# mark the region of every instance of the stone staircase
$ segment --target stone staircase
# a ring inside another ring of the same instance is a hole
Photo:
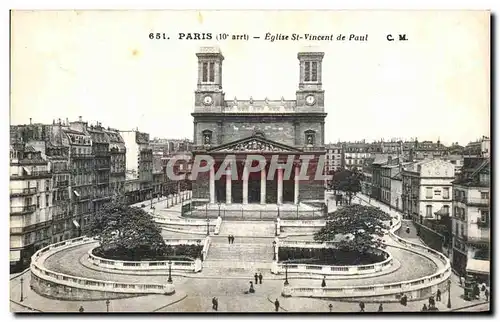
[[[220,231],[219,236],[224,236],[233,235],[236,237],[248,236],[249,237],[275,237],[275,221],[270,221],[262,222],[250,221],[242,222],[244,221],[235,222],[227,221],[223,221],[221,227]]]
[[[222,240],[214,241],[210,246],[207,259],[209,261],[225,261],[228,266],[233,262],[272,262],[273,256],[273,249],[272,242],[266,243],[238,243],[236,238],[235,244],[222,243]]]

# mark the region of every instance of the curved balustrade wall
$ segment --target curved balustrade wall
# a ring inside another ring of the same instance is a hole
[[[38,293],[48,297],[61,298],[68,300],[79,300],[91,298],[121,298],[141,294],[173,294],[175,291],[173,284],[133,283],[125,283],[85,278],[56,272],[45,268],[44,263],[46,258],[56,253],[66,249],[96,242],[95,238],[85,237],[80,237],[50,245],[39,250],[33,255],[30,267],[32,276],[31,281],[31,287]]]
[[[438,260],[442,264],[436,273],[420,278],[412,280],[385,284],[369,285],[362,287],[344,287],[332,288],[328,287],[320,288],[316,287],[306,288],[300,287],[284,286],[282,296],[297,296],[327,298],[360,298],[364,297],[377,298],[388,301],[397,301],[395,295],[406,294],[409,300],[428,297],[436,292],[438,288],[445,290],[447,282],[451,275],[451,268],[449,260],[445,255],[430,248],[425,246],[407,241],[395,234],[401,227],[401,215],[397,213],[395,222],[389,230],[388,235],[394,240],[402,245],[401,248],[410,250],[433,260]]]

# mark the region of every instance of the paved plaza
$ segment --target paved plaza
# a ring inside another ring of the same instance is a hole
[[[219,312],[274,312],[274,300],[279,299],[281,312],[329,312],[331,303],[333,312],[359,312],[358,302],[353,303],[320,299],[295,297],[285,298],[281,297],[284,275],[271,275],[272,243],[274,239],[274,222],[270,221],[233,222],[225,221],[222,225],[219,236],[211,236],[211,244],[208,257],[203,266],[203,271],[199,273],[188,273],[172,272],[176,293],[170,296],[160,295],[150,295],[110,301],[109,311],[126,312],[211,312],[211,299],[217,296],[219,303]],[[45,268],[61,273],[83,277],[120,282],[143,282],[165,284],[167,279],[167,271],[161,271],[154,274],[123,274],[95,267],[86,262],[87,252],[98,244],[92,243],[63,250],[45,258]],[[372,277],[357,278],[327,277],[328,287],[343,286],[358,286],[416,279],[431,274],[437,270],[439,264],[419,254],[403,249],[389,246],[388,249],[399,266],[396,270]],[[11,310],[18,312],[42,311],[47,312],[76,312],[82,305],[86,312],[106,312],[106,301],[66,301],[50,299],[39,295],[30,289],[30,272],[23,273],[23,301],[20,303],[20,276],[14,277],[10,283],[11,303]],[[486,310],[489,306],[484,300],[466,301],[462,299],[463,289],[459,286],[457,277],[453,276],[451,291],[452,309],[460,309],[473,311]],[[309,277],[296,274],[289,274],[290,287],[319,287],[321,283],[321,276]],[[180,218],[180,204],[168,207],[165,200],[155,201],[155,215],[173,218]],[[396,303],[383,303],[385,312],[412,311],[420,311],[426,300],[410,302],[406,306]],[[255,272],[261,272],[264,276],[262,284],[255,285],[256,292],[252,294],[245,294]],[[199,238],[199,235],[163,231],[164,238]],[[450,310],[446,307],[448,295],[446,291],[437,306],[440,311]],[[312,240],[312,234],[305,236],[290,237],[286,240]],[[379,303],[367,303],[366,311],[377,311]],[[401,237],[416,242],[420,242],[414,234],[405,236],[406,232],[401,232]],[[371,204],[389,213],[395,212],[372,200]],[[352,200],[357,203],[365,203],[369,200],[361,195]],[[235,244],[228,245],[227,234],[235,235]],[[329,202],[329,207],[335,207],[335,202]]]

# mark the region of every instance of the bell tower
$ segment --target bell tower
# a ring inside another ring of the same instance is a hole
[[[216,47],[202,47],[196,55],[198,59],[198,77],[197,88],[195,92],[195,110],[201,110],[210,111],[217,107],[220,109],[224,102],[224,94],[222,88],[222,64],[224,57],[220,51],[220,49]]]
[[[297,107],[299,109],[305,108],[305,110],[310,111],[318,108],[322,110],[324,109],[324,90],[322,90],[322,63],[324,55],[324,52],[310,51],[306,51],[302,52],[299,52],[297,56],[299,61],[299,88],[296,93]]]

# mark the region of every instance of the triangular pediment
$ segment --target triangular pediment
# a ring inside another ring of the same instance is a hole
[[[269,140],[261,136],[256,135],[228,143],[208,150],[208,152],[256,152],[260,153],[273,152],[301,152],[301,150],[287,145]]]

